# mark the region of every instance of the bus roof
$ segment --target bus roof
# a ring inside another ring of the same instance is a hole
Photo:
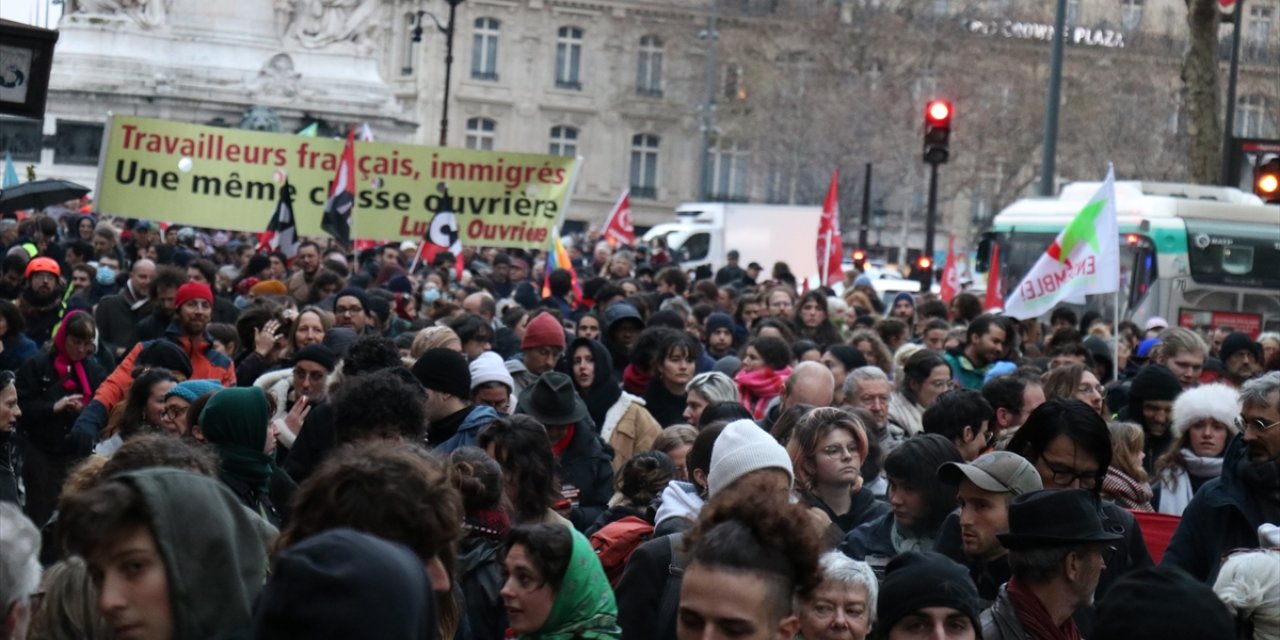
[[[1280,222],[1280,209],[1265,205],[1255,196],[1233,188],[1183,184],[1124,181],[1116,183],[1117,212],[1120,217],[1152,220],[1186,218],[1253,223]],[[998,229],[1018,224],[1066,224],[1101,186],[1101,182],[1078,182],[1066,185],[1059,196],[1054,198],[1024,198],[1013,203],[994,218],[992,226]]]

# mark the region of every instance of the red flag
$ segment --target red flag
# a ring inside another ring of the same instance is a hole
[[[960,292],[960,286],[954,248],[955,240],[954,236],[950,236],[949,241],[948,250],[940,285],[940,297],[943,302],[948,303]]]
[[[355,200],[355,162],[354,147],[355,129],[349,131],[330,191],[330,196],[324,206],[321,227],[346,248],[351,242],[350,234]]]
[[[629,190],[624,190],[622,194],[605,221],[603,232],[604,237],[611,247],[617,247],[618,245],[633,246],[635,242],[635,233],[632,221],[631,208],[629,202]]]
[[[834,170],[824,204],[818,232],[817,249],[817,262],[820,281],[825,285],[829,286],[843,279],[843,272],[841,264],[843,251],[840,232],[838,227],[839,219],[837,187],[838,183],[838,170]]]
[[[984,306],[984,311],[995,309],[1004,309],[1004,304],[1002,286],[1000,275],[999,250],[999,245],[995,244],[992,248]]]

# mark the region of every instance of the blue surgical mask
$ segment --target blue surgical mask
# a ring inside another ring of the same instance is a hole
[[[430,304],[440,298],[440,292],[434,288],[425,288],[422,293],[422,298],[425,303]]]
[[[99,266],[96,275],[96,279],[99,284],[106,286],[114,283],[116,275],[112,268],[106,266]]]

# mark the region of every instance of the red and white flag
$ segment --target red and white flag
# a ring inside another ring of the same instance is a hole
[[[429,265],[439,253],[446,251],[451,252],[455,259],[455,276],[457,281],[461,281],[465,269],[460,230],[447,187],[442,184],[439,188],[442,192],[441,207],[433,216],[415,260],[420,259]]]
[[[949,238],[948,250],[940,284],[940,298],[945,303],[949,303],[961,290],[956,262],[955,247],[955,236]]]
[[[622,194],[605,221],[603,233],[605,239],[612,248],[620,245],[633,246],[635,242],[635,233],[632,221],[631,209],[629,201],[629,190],[624,190]]]
[[[995,244],[992,249],[988,274],[987,286],[983,308],[984,311],[1003,310],[1004,306],[1003,289],[1000,272],[999,244]]]
[[[355,198],[355,165],[354,146],[355,132],[353,128],[349,133],[330,188],[330,195],[324,206],[321,228],[328,233],[344,247],[351,245],[351,230]]]
[[[843,279],[843,272],[841,264],[843,251],[841,236],[839,229],[838,189],[838,170],[833,170],[830,186],[824,202],[817,240],[817,263],[820,280],[823,285],[829,286]]]

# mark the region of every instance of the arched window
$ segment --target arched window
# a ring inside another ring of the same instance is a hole
[[[471,74],[473,79],[494,81],[498,80],[497,66],[498,47],[500,24],[497,19],[486,17],[476,18],[474,25]]]
[[[657,135],[645,133],[633,135],[631,151],[630,177],[631,193],[635,197],[652,199],[657,197],[657,176],[658,154],[660,139]]]
[[[638,95],[660,97],[662,93],[663,42],[659,37],[652,35],[645,35],[640,39],[637,72],[637,91]]]
[[[482,150],[493,150],[496,133],[496,122],[490,118],[476,117],[467,120],[465,145],[467,149]]]
[[[562,156],[573,157],[577,155],[577,143],[579,132],[577,128],[570,126],[561,126],[553,126],[550,131],[550,137],[549,154],[553,155]]]
[[[582,52],[583,29],[576,27],[565,26],[559,28],[557,36],[555,82],[557,88],[577,90],[582,90],[580,72]]]

